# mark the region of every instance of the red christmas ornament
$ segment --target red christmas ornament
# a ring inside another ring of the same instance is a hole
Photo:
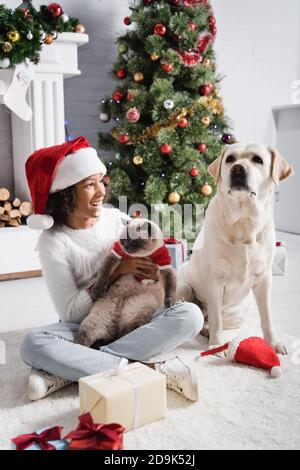
[[[216,24],[216,18],[213,16],[211,16],[208,18],[210,26],[215,26]]]
[[[208,96],[212,93],[213,89],[213,85],[211,84],[206,84],[208,85],[204,85],[200,87],[199,91],[202,96]]]
[[[198,149],[200,153],[206,153],[207,149],[207,147],[204,143],[200,143],[197,147],[197,149]]]
[[[124,21],[124,24],[128,26],[132,24],[132,18],[130,17],[125,17],[123,21]]]
[[[164,63],[166,64],[162,64],[161,66],[163,70],[167,73],[169,73],[173,71],[173,65],[168,63]]]
[[[124,69],[120,69],[117,71],[117,75],[119,79],[124,79],[127,75],[127,71]]]
[[[189,124],[188,120],[186,118],[182,118],[178,123],[178,127],[182,128],[186,128]]]
[[[184,0],[184,2],[183,2],[185,7],[190,8],[201,5],[206,5],[208,4],[208,0]]]
[[[189,21],[188,24],[189,28],[193,31],[195,31],[197,28],[197,24],[192,21]]]
[[[215,26],[211,26],[210,29],[211,34],[214,36],[216,36],[217,32],[217,28]]]
[[[63,10],[61,6],[57,3],[50,3],[47,8],[49,12],[54,18],[58,18],[63,14]]]
[[[165,144],[160,147],[160,152],[165,155],[167,155],[171,154],[173,150],[171,145],[167,144]]]
[[[130,108],[132,109],[129,109],[126,115],[127,120],[132,123],[135,123],[139,121],[141,116],[139,111],[135,108]]]
[[[192,168],[189,174],[190,174],[191,177],[195,178],[199,176],[199,170],[196,168]]]
[[[136,211],[132,214],[133,218],[140,218],[141,214],[141,212],[140,211]]]
[[[129,92],[128,92],[127,96],[127,100],[129,101],[133,101],[132,100],[134,97],[133,93]]]
[[[179,6],[178,5],[180,2],[180,0],[170,0],[170,4],[175,6]]]
[[[116,91],[113,95],[112,99],[114,100],[112,101],[118,102],[122,101],[124,97],[124,94],[120,91]]]
[[[167,31],[167,29],[165,25],[161,23],[157,23],[154,28],[154,34],[161,36],[162,36],[166,35]]]
[[[119,142],[122,144],[127,144],[129,140],[129,138],[128,134],[121,134],[119,137]]]

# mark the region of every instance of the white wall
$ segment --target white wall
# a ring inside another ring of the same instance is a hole
[[[218,71],[226,76],[222,85],[224,101],[235,128],[235,134],[239,140],[257,140],[274,143],[274,129],[271,109],[273,105],[290,103],[292,82],[300,77],[300,59],[299,55],[300,37],[300,0],[226,0],[211,0],[218,23],[218,35],[216,46],[218,61]],[[83,76],[66,81],[66,115],[69,121],[69,130],[72,135],[84,134],[89,137],[93,145],[97,145],[97,132],[100,126],[105,128],[98,118],[98,108],[101,98],[112,91],[114,84],[107,75],[116,54],[114,42],[117,35],[124,31],[123,18],[128,14],[128,0],[61,0],[60,3],[68,14],[79,17],[90,36],[90,44],[80,49],[80,66]],[[12,187],[12,169],[10,157],[11,148],[8,117],[6,113],[0,110],[0,186]],[[10,0],[5,2],[6,6],[15,7],[20,4],[20,0]],[[35,0],[34,6],[48,2]]]
[[[218,23],[218,33],[216,45],[219,71],[227,76],[222,83],[223,95],[228,114],[232,118],[237,138],[241,140],[256,140],[268,143],[275,143],[274,133],[275,129],[271,109],[275,105],[290,104],[292,92],[292,82],[300,78],[300,0],[211,0]]]

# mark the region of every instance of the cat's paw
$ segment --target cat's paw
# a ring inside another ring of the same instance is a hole
[[[166,308],[172,307],[172,306],[176,304],[176,298],[170,297],[166,298],[165,297],[165,301],[164,304]]]
[[[107,286],[105,285],[100,285],[102,286],[97,286],[97,288],[94,287],[91,292],[91,295],[94,301],[96,301],[103,297],[105,295]]]

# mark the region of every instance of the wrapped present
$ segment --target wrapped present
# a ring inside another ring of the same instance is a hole
[[[95,422],[106,424],[113,423],[119,423],[128,431],[155,421],[163,419],[166,413],[166,380],[165,376],[154,370],[140,363],[135,363],[128,366],[128,361],[124,358],[119,365],[118,369],[80,379],[79,383],[80,403],[80,413],[83,414],[89,412],[93,418]]]
[[[12,439],[12,450],[28,450],[32,451],[37,450],[66,450],[69,444],[66,440],[62,439],[61,436],[62,427],[56,426],[57,427],[43,429],[30,434],[24,434]]]
[[[164,239],[165,243],[170,255],[172,258],[172,264],[173,268],[177,270],[187,259],[187,253],[188,249],[186,240],[178,240],[175,238],[170,237],[172,238],[166,238]]]
[[[123,441],[124,427],[118,424],[98,424],[94,423],[93,419],[89,412],[79,417],[79,424],[76,430],[71,432],[65,436],[65,439],[72,439],[67,450],[123,450]]]
[[[285,276],[287,274],[288,258],[286,247],[286,244],[283,242],[277,242],[276,245],[275,255],[273,261],[273,268],[272,266],[273,275],[281,276]]]

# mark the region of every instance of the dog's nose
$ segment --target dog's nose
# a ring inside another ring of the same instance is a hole
[[[232,174],[234,175],[245,176],[247,172],[245,167],[239,164],[235,165],[232,169]]]

